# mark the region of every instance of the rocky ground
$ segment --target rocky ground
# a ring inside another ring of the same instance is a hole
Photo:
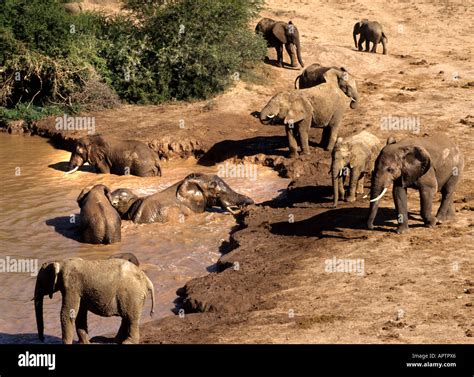
[[[144,324],[141,331],[142,342],[150,343],[473,343],[474,244],[473,239],[473,158],[474,114],[473,107],[474,71],[472,67],[474,9],[471,2],[443,4],[363,1],[343,2],[271,0],[261,16],[293,21],[300,31],[305,64],[342,65],[356,77],[361,98],[359,109],[347,111],[343,122],[342,137],[366,129],[384,140],[390,135],[400,138],[409,135],[410,131],[387,131],[381,129],[381,118],[391,116],[419,117],[421,136],[443,131],[458,144],[465,154],[465,173],[455,195],[457,215],[455,220],[430,229],[424,227],[419,215],[419,197],[414,190],[409,191],[410,231],[402,236],[395,233],[395,214],[389,194],[382,200],[374,231],[365,229],[368,201],[360,197],[355,203],[342,203],[337,210],[332,208],[329,174],[330,154],[319,148],[320,130],[312,130],[312,156],[286,159],[287,151],[283,127],[263,126],[251,113],[260,110],[277,91],[293,87],[294,78],[302,71],[266,64],[252,77],[239,76],[233,88],[212,100],[151,106],[124,105],[119,108],[85,115],[95,116],[97,130],[103,134],[145,140],[165,158],[180,158],[195,154],[203,164],[214,164],[228,159],[248,161],[275,167],[282,175],[293,179],[286,195],[265,204],[251,207],[239,217],[240,228],[222,248],[219,271],[191,281],[178,291],[179,305],[187,313]],[[384,26],[389,39],[389,55],[373,54],[355,51],[351,35],[353,23],[362,18],[378,19]],[[11,132],[21,127],[64,143],[80,134],[55,131],[53,118],[31,125],[14,125]],[[364,261],[364,273],[328,273],[325,262],[334,258]],[[270,59],[275,59],[274,50],[269,50]]]

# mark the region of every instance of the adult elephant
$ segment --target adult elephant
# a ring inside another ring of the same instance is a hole
[[[296,61],[298,61],[302,68],[304,65],[301,55],[301,49],[299,32],[295,25],[290,20],[288,23],[267,18],[263,18],[257,23],[255,30],[257,34],[261,34],[267,42],[268,47],[273,47],[276,49],[278,66],[283,67],[283,44],[290,58],[292,67],[297,67]]]
[[[388,39],[385,34],[383,30],[383,26],[379,22],[375,21],[370,21],[367,19],[363,19],[355,24],[353,30],[353,37],[355,46],[360,52],[362,49],[362,45],[365,41],[366,46],[365,51],[369,52],[370,42],[374,43],[371,52],[376,54],[377,45],[382,42],[383,50],[383,54],[386,55],[387,53],[387,47]],[[357,43],[357,37],[360,33],[359,41]]]
[[[393,183],[393,198],[398,216],[398,228],[397,233],[404,233],[408,228],[407,188],[415,188],[420,192],[421,217],[426,225],[433,226],[438,222],[442,222],[454,216],[453,194],[464,167],[463,154],[447,135],[438,135],[433,137],[419,138],[409,137],[397,143],[394,138],[389,138],[386,145],[381,151],[375,163],[374,173],[372,179],[370,208],[367,223],[369,229],[373,229],[373,222],[377,212],[379,200],[386,192],[388,187]],[[434,196],[439,190],[443,196],[436,217],[431,214]]]
[[[100,184],[92,187],[87,187],[80,192],[77,201],[81,209],[80,218],[80,231],[83,242],[95,244],[109,244],[121,241],[121,217],[111,203],[111,193],[109,188],[104,185]]]
[[[198,173],[194,173],[164,190],[155,194],[145,197],[140,198],[131,191],[127,189],[117,189],[112,194],[112,204],[118,211],[123,219],[130,220],[136,223],[150,223],[159,222],[163,223],[182,216],[187,216],[193,213],[199,213],[204,212],[206,208],[217,206],[230,212],[233,214],[237,213],[236,209],[253,203],[253,200],[246,196],[233,191],[222,179],[215,175],[209,175]]]
[[[87,312],[90,311],[97,315],[106,317],[115,316],[122,316],[122,322],[116,337],[117,343],[138,343],[140,318],[147,294],[151,295],[152,307],[150,316],[153,312],[154,302],[154,288],[152,283],[143,271],[131,262],[122,259],[86,260],[79,258],[71,258],[61,261],[44,263],[38,273],[34,294],[35,310],[39,340],[44,341],[43,299],[46,294],[51,298],[55,292],[60,291],[62,295],[62,304],[60,316],[62,332],[62,341],[66,344],[71,344],[73,340],[74,324],[79,338],[79,343],[89,343],[87,320]]]
[[[308,138],[310,127],[326,127],[321,144],[324,145],[325,150],[332,150],[337,139],[338,131],[344,112],[349,106],[353,109],[357,107],[359,100],[359,96],[354,78],[344,69],[330,68],[323,75],[325,83],[307,89],[284,91],[275,95],[260,112],[260,121],[264,124],[284,124],[289,143],[290,159],[297,155],[298,143],[302,150],[303,154],[310,154]]]
[[[161,170],[157,153],[143,143],[138,141],[121,141],[97,135],[82,138],[77,140],[75,148],[70,158],[68,174],[76,171],[86,162],[93,166],[101,173],[110,173],[120,175],[133,175],[145,177],[154,176],[161,176]]]

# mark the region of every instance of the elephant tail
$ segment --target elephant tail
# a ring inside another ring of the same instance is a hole
[[[145,274],[146,279],[147,287],[149,294],[150,292],[151,298],[151,304],[152,304],[150,312],[150,316],[152,317],[154,313],[154,303],[155,299],[154,292],[154,288],[153,284],[149,278]]]
[[[301,74],[297,76],[295,80],[294,85],[295,89],[298,89],[297,84],[298,80],[300,80]]]
[[[385,34],[386,33],[382,32],[382,38],[386,40],[387,42],[388,40],[388,39]]]

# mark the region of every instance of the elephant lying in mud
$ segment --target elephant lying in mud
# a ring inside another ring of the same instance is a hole
[[[332,152],[332,162],[331,169],[334,197],[334,207],[337,207],[339,196],[344,200],[344,179],[350,172],[349,195],[345,200],[351,202],[355,201],[357,192],[363,194],[364,184],[364,176],[372,173],[375,160],[380,150],[381,146],[379,139],[372,134],[366,131],[362,131],[345,139],[339,138]]]
[[[151,223],[158,222],[163,223],[180,216],[186,216],[192,213],[199,213],[204,212],[206,208],[210,208],[214,206],[218,206],[234,214],[236,213],[235,208],[240,208],[247,205],[253,204],[253,200],[246,196],[235,192],[218,176],[195,173],[187,176],[187,177],[162,191],[152,195],[140,198],[131,191],[127,189],[117,189],[112,194],[112,204],[118,211],[123,219],[131,220],[135,223]]]
[[[276,49],[278,66],[283,67],[283,44],[290,58],[292,67],[297,67],[296,58],[301,66],[304,67],[304,64],[301,55],[300,39],[298,30],[294,24],[290,21],[288,23],[267,18],[262,18],[256,26],[255,30],[257,34],[261,34],[267,42],[268,47],[273,47]],[[294,52],[293,47],[296,49],[296,57]]]
[[[100,184],[92,187],[87,187],[83,189],[77,199],[77,201],[81,209],[80,218],[80,229],[82,241],[86,243],[97,244],[109,244],[121,241],[121,217],[111,203],[111,191],[104,185]]]
[[[359,99],[356,83],[353,77],[345,70],[331,68],[323,74],[325,83],[307,89],[283,91],[275,95],[260,112],[260,121],[264,124],[284,124],[289,144],[290,158],[296,157],[299,143],[304,155],[310,154],[308,138],[310,127],[326,127],[322,142],[326,150],[332,150],[336,141],[339,127],[345,111],[349,106],[353,109],[357,107]]]
[[[419,138],[407,138],[397,143],[394,138],[389,138],[386,145],[381,151],[375,163],[374,173],[372,179],[370,208],[367,223],[369,229],[373,229],[373,224],[378,208],[378,202],[385,193],[388,187],[393,183],[393,198],[398,216],[398,228],[397,233],[404,233],[408,228],[407,187],[419,190],[421,207],[421,216],[426,225],[433,226],[438,222],[442,222],[454,216],[455,212],[453,202],[454,191],[462,173],[464,165],[463,154],[447,135],[438,135],[433,137]],[[434,196],[439,190],[443,196],[436,217],[431,214]]]
[[[154,288],[152,283],[143,271],[131,262],[122,259],[86,260],[79,258],[70,258],[59,262],[44,263],[39,271],[36,282],[34,297],[38,336],[44,342],[43,299],[46,294],[51,298],[55,292],[60,291],[62,295],[62,304],[60,316],[62,332],[62,341],[66,344],[71,344],[73,340],[74,324],[79,338],[79,343],[89,343],[87,321],[87,312],[90,311],[94,314],[107,317],[118,316],[122,317],[122,322],[115,340],[119,343],[139,343],[139,326],[141,313],[147,296],[151,294],[152,308],[150,314],[152,316],[154,305]]]
[[[156,176],[161,176],[161,170],[157,153],[143,143],[138,141],[120,141],[95,135],[82,138],[77,141],[75,149],[72,153],[67,174],[73,173],[86,162],[95,167],[101,173],[110,173],[120,175],[133,175],[145,177]]]
[[[355,46],[360,52],[362,49],[362,44],[365,42],[366,47],[364,51],[369,52],[370,42],[374,43],[370,52],[375,53],[377,48],[377,44],[382,43],[383,49],[383,54],[386,55],[387,53],[387,44],[388,40],[383,30],[382,26],[379,22],[375,21],[370,21],[365,19],[358,22],[354,25],[353,32],[353,37]],[[357,42],[357,35],[360,34],[359,42]]]
[[[303,89],[312,87],[326,82],[324,75],[328,70],[333,69],[339,71],[341,75],[345,72],[347,72],[344,67],[336,67],[334,66],[330,67],[326,67],[322,66],[318,63],[314,63],[306,68],[301,74],[296,77],[294,84],[295,89]]]

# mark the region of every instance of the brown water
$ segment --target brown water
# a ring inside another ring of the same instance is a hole
[[[106,258],[114,253],[131,252],[137,256],[147,274],[153,282],[156,294],[154,319],[172,314],[176,290],[192,278],[204,275],[210,271],[220,255],[219,246],[229,238],[229,232],[236,223],[232,215],[217,210],[194,215],[187,218],[184,223],[170,224],[151,224],[137,225],[127,221],[122,221],[122,243],[110,245],[94,245],[78,243],[77,238],[76,224],[70,222],[71,216],[80,212],[76,199],[83,187],[93,184],[103,183],[113,190],[120,187],[130,188],[140,195],[150,194],[162,190],[192,172],[217,173],[218,167],[205,167],[197,165],[194,160],[174,161],[162,164],[163,177],[144,178],[132,176],[98,175],[86,167],[72,175],[63,174],[71,153],[53,148],[45,138],[11,135],[0,133],[0,258],[34,258],[38,260],[38,268],[45,262],[76,256],[88,259]],[[31,343],[38,342],[32,297],[36,278],[29,273],[3,272],[0,277],[0,343]],[[270,169],[258,166],[256,180],[247,177],[235,178],[222,177],[233,189],[254,199],[256,203],[268,200],[278,195],[288,184],[289,180],[280,178]],[[46,342],[59,342],[61,335],[59,316],[61,297],[59,292],[51,299],[44,297],[44,313]],[[118,331],[120,317],[104,318],[88,313],[89,333],[90,337]],[[142,312],[142,323],[149,320],[150,299]]]

